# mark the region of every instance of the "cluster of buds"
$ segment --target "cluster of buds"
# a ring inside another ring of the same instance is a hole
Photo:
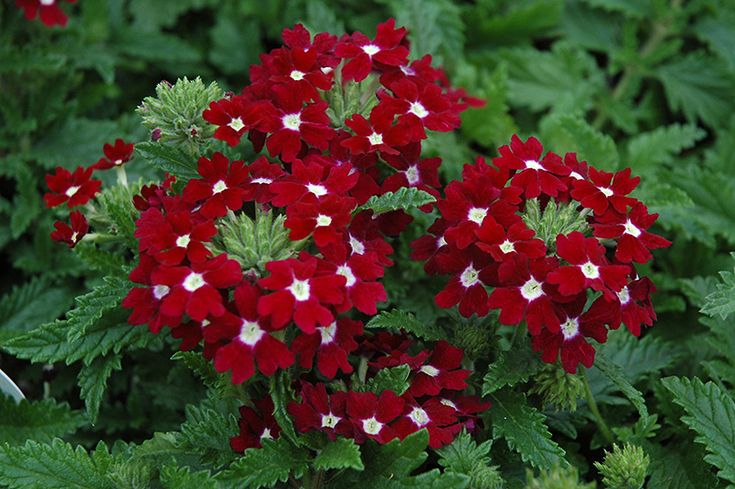
[[[482,158],[464,167],[461,181],[453,181],[445,187],[445,197],[435,203],[441,215],[429,229],[430,234],[413,242],[412,258],[425,261],[426,273],[451,275],[448,285],[434,298],[442,309],[457,306],[463,316],[486,316],[491,309],[500,309],[499,322],[505,325],[518,325],[524,321],[532,338],[533,347],[547,363],[555,362],[560,357],[565,370],[573,374],[580,363],[589,368],[593,365],[595,351],[587,337],[604,344],[609,328],[616,329],[623,323],[633,335],[639,336],[643,325],[651,326],[656,317],[650,300],[655,287],[648,278],[639,276],[634,265],[652,260],[651,250],[671,245],[666,239],[648,232],[658,214],[649,214],[645,205],[629,195],[640,182],[628,169],[613,173],[597,170],[568,152],[563,158],[551,151],[544,154],[542,144],[533,137],[524,142],[514,135],[510,145],[499,148],[500,155],[489,164]]]

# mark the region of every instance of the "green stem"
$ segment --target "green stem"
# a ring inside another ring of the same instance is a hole
[[[591,412],[592,412],[594,418],[600,432],[608,443],[611,444],[614,442],[614,436],[601,415],[598,407],[591,390],[586,370],[582,369],[582,378],[584,383],[586,400]]]
[[[128,183],[126,171],[123,165],[119,165],[115,167],[117,179],[117,182],[121,185],[125,187],[128,187]]]

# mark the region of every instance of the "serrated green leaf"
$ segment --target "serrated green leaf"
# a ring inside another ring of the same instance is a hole
[[[411,372],[410,367],[405,364],[394,367],[381,369],[373,378],[369,379],[365,387],[367,391],[373,392],[379,395],[386,390],[390,390],[401,396],[408,388],[409,384],[408,378]]]
[[[387,192],[379,196],[373,196],[363,205],[358,208],[360,210],[372,210],[375,216],[376,215],[398,210],[406,210],[435,202],[435,197],[420,189],[413,187],[403,187],[394,192]]]
[[[428,432],[424,429],[410,435],[401,441],[394,439],[382,446],[373,444],[363,447],[363,458],[367,464],[364,474],[370,474],[374,476],[382,476],[392,479],[400,479],[405,477],[423,464],[427,457],[426,450],[428,446],[429,438]]]
[[[296,447],[283,437],[276,440],[262,439],[262,448],[255,448],[247,449],[242,457],[231,464],[229,468],[217,475],[217,479],[225,483],[237,484],[237,487],[246,487],[256,489],[275,486],[279,482],[287,482],[291,476],[299,480],[308,469],[308,450]]]
[[[178,467],[167,465],[160,469],[160,482],[164,489],[216,489],[221,487],[208,470],[193,472],[187,467]]]
[[[729,315],[735,312],[735,271],[720,271],[720,275],[722,279],[722,283],[717,284],[716,290],[707,296],[704,304],[700,311],[705,314],[712,316],[719,315],[722,319],[726,319]],[[730,254],[735,260],[735,252]]]
[[[542,364],[537,353],[532,350],[528,341],[524,341],[522,344],[510,351],[505,351],[500,353],[496,361],[489,365],[488,370],[483,379],[482,396],[486,395],[497,391],[503,387],[508,386],[513,386],[519,383],[525,382],[534,374],[538,371]]]
[[[664,448],[652,443],[648,446],[647,451],[651,457],[650,478],[646,487],[660,489],[710,489],[718,486],[718,479],[712,472],[709,465],[701,463],[707,453],[702,446],[686,442],[685,446],[670,444]]]
[[[238,433],[237,416],[237,407],[233,399],[226,400],[210,398],[197,405],[189,405],[185,408],[186,420],[181,427],[182,440],[194,451],[201,454],[203,460],[213,463],[219,466],[231,461],[236,455],[232,450],[230,444],[230,438]]]
[[[478,90],[473,91],[474,95],[488,101],[484,107],[471,109],[462,113],[462,133],[468,137],[484,146],[488,146],[505,144],[517,130],[515,123],[510,115],[506,101],[508,94],[508,72],[506,64],[502,64],[490,74],[484,72],[479,75]]]
[[[637,409],[641,416],[646,417],[649,415],[643,396],[629,381],[626,377],[621,367],[609,360],[603,353],[598,351],[596,355],[594,367],[614,385],[619,390],[628,398],[633,406]]]
[[[119,137],[119,131],[117,123],[107,120],[98,120],[83,118],[69,118],[63,124],[44,133],[41,138],[33,147],[29,153],[29,157],[34,159],[44,168],[49,169],[59,166],[72,169],[79,165],[84,165],[97,160],[102,156],[102,148],[105,143],[114,141],[115,137]]]
[[[121,356],[118,354],[109,354],[105,356],[98,357],[88,365],[83,366],[78,375],[78,382],[80,389],[80,397],[84,400],[87,414],[92,424],[96,422],[104,393],[107,387],[107,382],[113,371],[121,369]]]
[[[73,251],[87,266],[108,276],[125,277],[127,274],[125,267],[127,262],[121,254],[103,250],[90,243],[81,242],[74,247]]]
[[[704,383],[696,377],[692,379],[669,377],[661,380],[663,384],[674,396],[674,401],[686,411],[687,416],[682,417],[682,421],[697,433],[696,441],[704,445],[708,452],[705,460],[719,469],[717,476],[735,484],[735,400],[712,382]]]
[[[465,475],[470,478],[469,487],[478,489],[486,487],[498,487],[502,482],[496,468],[490,466],[490,452],[492,441],[488,440],[478,445],[467,432],[463,431],[455,438],[453,442],[437,451],[440,457],[438,462],[446,471]]]
[[[135,151],[151,165],[162,170],[170,173],[185,181],[190,179],[199,177],[197,170],[197,161],[175,146],[157,142],[142,142],[135,145]]]
[[[5,340],[29,330],[41,324],[52,320],[61,315],[72,302],[72,292],[66,288],[51,286],[47,280],[37,277],[21,285],[17,285],[7,294],[0,299],[0,344]]]
[[[653,13],[653,5],[651,0],[583,0],[589,5],[606,10],[616,12],[620,12],[631,18],[644,18]]]
[[[38,183],[30,169],[24,166],[24,170],[16,174],[17,183],[16,188],[16,194],[12,202],[12,210],[10,224],[11,235],[15,240],[23,234],[40,212],[42,208],[42,204],[40,196],[37,190]]]
[[[75,299],[77,306],[66,314],[66,320],[70,342],[76,341],[86,334],[87,329],[94,325],[104,314],[118,307],[124,297],[130,289],[130,283],[126,280],[115,277],[105,277],[102,284],[91,291]]]
[[[694,124],[674,124],[667,126],[660,127],[650,132],[639,134],[629,140],[627,150],[627,165],[631,167],[635,173],[639,173],[654,170],[658,165],[671,163],[676,155],[692,147],[700,140],[706,136],[705,132]]]
[[[67,403],[60,404],[51,399],[32,402],[24,399],[17,403],[11,398],[0,394],[0,443],[19,444],[31,439],[40,442],[47,442],[56,437],[72,433],[85,424],[83,417],[78,411],[72,411]]]
[[[694,33],[703,41],[708,43],[714,52],[727,62],[730,69],[735,69],[735,52],[732,48],[735,44],[735,12],[729,12],[724,9],[716,16],[706,17],[698,21],[693,28]]]
[[[540,125],[543,145],[562,154],[566,152],[576,152],[578,159],[587,161],[590,165],[607,170],[613,170],[618,167],[619,157],[615,143],[612,138],[596,130],[580,116],[572,114],[560,114],[551,114],[543,119]]]
[[[528,405],[524,395],[507,390],[497,392],[491,396],[493,404],[489,411],[493,425],[493,439],[505,439],[509,447],[520,454],[523,461],[527,462],[540,469],[550,469],[556,466],[568,464],[564,458],[565,452],[558,444],[551,439],[551,435],[545,423],[545,416],[534,408]]]
[[[212,46],[208,55],[211,62],[226,74],[237,74],[242,72],[243,68],[259,62],[258,55],[263,49],[261,42],[262,33],[258,22],[251,20],[245,20],[234,15],[232,11],[236,7],[233,3],[228,7],[226,3],[223,8],[219,8],[215,23],[210,32]],[[235,51],[232,46],[239,46]]]
[[[337,440],[327,443],[319,452],[313,461],[314,468],[321,470],[338,469],[343,469],[347,468],[360,471],[364,470],[364,466],[361,457],[360,447],[352,439],[342,438],[338,438]]]
[[[429,340],[436,340],[441,339],[444,335],[442,331],[434,324],[426,324],[418,320],[412,313],[403,311],[398,309],[394,309],[390,311],[383,311],[378,315],[373,317],[366,323],[365,328],[383,328],[398,333],[404,331],[417,337]]]
[[[535,0],[526,2],[475,2],[472,8],[465,9],[464,16],[468,25],[468,46],[484,48],[489,45],[497,46],[522,44],[535,37],[544,36],[555,28],[561,18],[563,2],[559,0]]]
[[[287,410],[287,406],[294,398],[294,394],[291,388],[291,379],[288,371],[282,371],[271,377],[270,382],[269,391],[274,404],[274,410],[273,415],[282,430],[282,434],[289,439],[290,442],[298,446],[300,443],[296,435],[292,420]]]

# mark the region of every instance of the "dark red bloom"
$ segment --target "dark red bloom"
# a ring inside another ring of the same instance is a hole
[[[436,396],[443,390],[464,390],[467,386],[466,380],[470,374],[470,370],[464,370],[460,369],[464,353],[461,349],[457,348],[445,341],[441,340],[436,343],[430,356],[425,365],[421,366],[416,373],[407,392],[411,396],[418,398],[425,395]]]
[[[411,135],[410,141],[418,141],[427,137],[424,128],[434,131],[449,132],[460,126],[459,110],[455,109],[449,98],[444,94],[441,87],[433,83],[413,82],[406,77],[389,86],[395,97],[383,99],[390,111],[398,116],[399,121],[405,121]]]
[[[204,215],[211,218],[221,217],[225,215],[228,209],[236,211],[242,207],[245,194],[244,186],[248,176],[247,168],[242,160],[237,160],[232,162],[220,152],[215,152],[211,158],[201,157],[198,162],[198,172],[203,178],[190,180],[184,189],[183,196],[186,201],[192,203],[203,202],[199,211]]]
[[[261,58],[267,66],[270,82],[286,86],[297,93],[302,100],[317,100],[320,96],[318,90],[327,91],[332,87],[333,69],[322,70],[330,67],[324,66],[320,63],[320,51],[314,48],[306,49],[296,48],[292,49],[280,48],[273,51],[266,57]]]
[[[288,207],[286,211],[287,218],[284,226],[290,230],[290,239],[296,241],[312,235],[315,243],[321,247],[333,243],[341,242],[342,235],[350,221],[352,211],[356,206],[355,200],[349,197],[343,197],[332,195],[320,201],[308,200],[299,202]]]
[[[131,143],[126,143],[121,139],[119,138],[115,140],[114,146],[108,143],[103,146],[103,151],[106,157],[101,159],[91,167],[97,170],[104,170],[122,166],[132,158],[134,150],[134,145]]]
[[[48,27],[52,27],[56,25],[63,27],[67,26],[68,18],[59,5],[62,0],[16,0],[16,4],[19,8],[23,9],[25,17],[29,20],[33,20],[38,16],[43,24]],[[68,3],[76,3],[76,0],[64,0]]]
[[[239,143],[243,134],[252,128],[259,127],[265,115],[270,114],[269,104],[265,102],[252,102],[238,95],[211,102],[208,109],[204,110],[202,115],[205,120],[219,127],[215,130],[214,138],[224,141],[230,146],[234,147]]]
[[[54,224],[55,230],[51,234],[51,238],[56,241],[64,242],[72,249],[86,234],[89,228],[88,223],[84,215],[78,211],[72,211],[70,214],[70,220],[71,226],[62,221],[58,221]]]
[[[219,255],[207,261],[193,263],[188,266],[170,267],[160,267],[151,274],[152,283],[156,286],[162,285],[168,287],[169,291],[162,300],[160,313],[173,317],[181,317],[185,312],[193,319],[201,321],[209,315],[219,316],[225,313],[222,297],[218,289],[224,289],[238,284],[242,279],[242,272],[238,261],[228,259],[226,255]]]
[[[272,200],[272,204],[279,207],[288,205],[298,201],[307,196],[311,199],[322,199],[334,195],[345,196],[349,190],[353,188],[357,182],[359,174],[349,163],[331,166],[319,164],[313,157],[308,164],[299,160],[295,161],[292,165],[290,175],[271,185],[270,190],[276,195]]]
[[[546,247],[543,241],[535,237],[534,231],[528,228],[523,221],[519,221],[506,230],[492,219],[485,219],[482,225],[474,232],[479,240],[476,244],[478,248],[490,254],[499,263],[516,254],[522,254],[530,258],[540,258],[546,256]]]
[[[270,275],[258,281],[263,288],[276,291],[262,297],[258,305],[258,314],[270,316],[274,327],[281,328],[292,319],[301,330],[308,334],[315,333],[317,325],[328,326],[334,321],[333,313],[325,306],[342,303],[343,299],[345,278],[336,274],[333,267],[325,267],[314,257],[303,251],[297,259],[268,262],[266,267]]]
[[[57,167],[54,174],[46,174],[45,179],[50,192],[43,195],[47,208],[54,207],[66,203],[69,208],[85,204],[94,197],[101,187],[101,181],[91,179],[93,169],[79,166],[73,173],[61,167]]]
[[[604,293],[607,297],[611,298],[626,285],[629,272],[629,267],[621,265],[610,265],[605,257],[605,247],[595,238],[586,238],[579,230],[566,235],[558,235],[557,240],[557,253],[559,257],[567,261],[571,266],[562,266],[548,275],[547,282],[559,285],[559,292],[564,295],[575,295],[588,287]]]
[[[250,448],[261,448],[261,442],[265,439],[275,439],[280,435],[281,429],[273,416],[274,406],[272,399],[268,396],[254,402],[255,408],[247,406],[242,406],[239,411],[240,415],[239,426],[240,432],[237,436],[230,438],[230,443],[233,450],[241,453]]]
[[[286,174],[280,164],[272,163],[264,156],[260,156],[256,160],[246,167],[248,175],[244,183],[243,202],[254,201],[260,203],[269,203],[274,196],[272,186],[273,183],[278,181]]]
[[[379,264],[375,255],[371,253],[361,254],[349,254],[346,245],[342,243],[337,243],[322,249],[324,258],[336,266],[336,273],[345,277],[346,281],[345,286],[346,290],[345,301],[337,307],[338,312],[343,312],[348,310],[353,306],[361,312],[370,315],[377,314],[377,303],[387,300],[387,294],[382,284],[376,281],[384,274],[383,267]]]
[[[301,387],[301,403],[293,401],[288,405],[288,412],[293,416],[295,428],[300,432],[317,431],[326,433],[331,440],[335,440],[338,435],[352,438],[352,426],[348,418],[346,409],[347,393],[338,391],[328,396],[324,383],[314,385],[304,382]]]
[[[543,147],[537,138],[529,137],[525,143],[517,135],[513,135],[510,145],[503,146],[499,148],[500,157],[494,158],[493,162],[498,168],[517,171],[511,181],[513,185],[522,189],[526,198],[536,198],[542,193],[554,197],[567,188],[562,178],[568,176],[571,171],[568,167],[564,165],[560,157],[553,152],[549,152],[542,158]]]
[[[348,360],[348,355],[358,347],[355,337],[362,334],[363,326],[361,322],[347,318],[340,318],[328,325],[317,327],[315,333],[309,334],[301,334],[294,339],[291,345],[291,350],[298,358],[300,366],[306,369],[312,369],[315,354],[317,358],[317,367],[320,373],[329,379],[333,379],[339,369],[346,374],[352,373],[353,369]]]
[[[367,438],[371,438],[382,444],[386,443],[399,435],[388,425],[403,413],[405,401],[390,390],[385,390],[378,396],[371,392],[348,392],[347,403],[347,412],[354,427],[356,443],[362,443]]]
[[[593,227],[595,236],[601,238],[617,239],[615,258],[619,261],[625,263],[635,262],[640,263],[645,263],[651,260],[652,256],[649,250],[668,247],[672,243],[662,237],[648,232],[647,229],[652,226],[658,217],[658,214],[649,214],[645,205],[637,202],[627,214],[621,214],[611,209],[602,215],[597,217]]]
[[[617,301],[609,303],[610,313],[613,318],[610,325],[612,329],[617,329],[621,322],[625,324],[630,333],[637,337],[641,332],[641,326],[651,326],[656,319],[656,314],[654,310],[651,298],[656,289],[652,281],[646,277],[642,277],[632,281],[619,292],[617,294]]]
[[[430,158],[420,159],[421,147],[420,143],[413,143],[399,148],[399,155],[382,154],[382,159],[398,171],[383,181],[382,192],[395,191],[403,187],[417,187],[439,199],[439,193],[436,189],[440,187],[438,169],[441,164],[441,158]],[[434,204],[428,204],[420,209],[427,212],[431,210]]]
[[[489,259],[486,255],[474,251],[451,249],[437,257],[438,267],[442,273],[453,274],[443,290],[436,295],[435,302],[440,308],[450,308],[458,304],[460,314],[465,317],[469,317],[474,313],[481,317],[487,315],[489,309],[488,302],[488,294],[482,281],[480,272],[488,265]]]
[[[378,25],[376,37],[372,40],[358,31],[349,36],[345,36],[340,40],[335,49],[335,54],[340,57],[349,60],[342,69],[342,78],[346,81],[353,80],[359,82],[366,78],[372,70],[375,62],[390,66],[400,66],[406,64],[409,51],[402,43],[406,33],[406,28],[395,29],[395,20],[391,19]]]
[[[181,320],[181,314],[168,315],[162,311],[161,304],[168,295],[171,289],[168,285],[159,284],[155,285],[151,277],[158,264],[154,258],[145,254],[141,254],[139,263],[129,276],[131,281],[138,284],[146,285],[146,287],[135,287],[131,289],[121,303],[122,307],[133,310],[128,318],[128,323],[132,325],[140,325],[147,324],[151,332],[159,333],[163,326],[177,326]]]
[[[152,207],[163,208],[164,204],[163,204],[171,188],[171,186],[176,180],[175,176],[167,173],[165,178],[161,185],[153,184],[142,186],[140,194],[133,197],[133,203],[135,208],[140,211],[144,211]]]
[[[453,441],[455,435],[461,430],[461,426],[457,424],[456,410],[444,404],[437,398],[432,398],[420,405],[413,400],[406,403],[402,417],[392,425],[401,440],[420,429],[427,429],[429,436],[429,444],[432,448],[436,449],[449,444]]]
[[[603,213],[611,206],[618,213],[627,214],[627,207],[635,204],[638,200],[626,196],[635,189],[640,181],[640,177],[631,178],[631,169],[627,168],[614,174],[598,170],[593,167],[589,167],[589,179],[578,179],[573,182],[572,197],[581,203],[583,207],[592,209],[597,216]]]
[[[379,151],[383,154],[400,154],[397,148],[410,142],[409,135],[405,122],[393,125],[394,119],[393,113],[383,106],[378,105],[371,111],[369,120],[360,114],[355,114],[350,118],[344,122],[356,135],[342,141],[342,145],[350,150],[353,155],[372,153]]]
[[[179,265],[186,257],[192,262],[203,261],[210,257],[212,253],[203,245],[218,233],[212,220],[207,219],[187,211],[181,211],[169,212],[164,215],[159,208],[150,208],[141,214],[140,218],[136,223],[135,235],[139,240],[139,247],[141,251],[150,253],[162,264],[169,266]]]

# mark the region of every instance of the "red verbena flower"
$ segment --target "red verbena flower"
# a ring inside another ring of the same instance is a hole
[[[274,404],[270,396],[254,401],[255,408],[247,406],[243,406],[239,409],[240,414],[239,427],[240,431],[238,435],[230,439],[231,448],[236,452],[243,452],[249,448],[261,448],[263,439],[275,439],[280,435],[281,429],[273,415],[274,409]]]
[[[322,249],[322,253],[325,259],[336,266],[336,273],[345,277],[346,281],[345,286],[346,291],[345,300],[342,304],[336,306],[338,312],[345,312],[353,306],[361,312],[371,315],[377,314],[377,303],[387,300],[387,294],[382,284],[376,281],[384,275],[384,269],[377,261],[376,257],[373,253],[357,254],[349,254],[346,245],[342,243],[337,243]]]
[[[395,19],[391,19],[378,25],[376,37],[372,40],[357,31],[350,36],[344,35],[335,48],[335,54],[340,57],[349,60],[342,69],[342,76],[345,81],[353,80],[359,82],[366,78],[374,67],[374,62],[390,66],[401,66],[407,63],[407,59],[409,52],[408,48],[401,44],[407,32],[405,28],[395,29]]]
[[[126,143],[121,139],[119,138],[115,140],[114,146],[108,143],[103,146],[103,151],[106,158],[102,158],[91,167],[97,170],[105,170],[121,166],[132,158],[134,150],[134,145],[131,143]]]
[[[140,218],[136,223],[135,235],[139,240],[139,247],[141,251],[151,254],[163,265],[172,266],[178,265],[186,258],[193,263],[206,260],[211,254],[204,244],[218,233],[213,221],[187,211],[181,211],[169,212],[164,215],[159,208],[150,208],[141,214]]]
[[[78,166],[73,173],[62,167],[57,167],[54,174],[46,174],[45,179],[50,192],[45,194],[44,198],[47,208],[54,207],[66,203],[69,208],[85,204],[94,197],[101,187],[101,181],[91,179],[93,169]]]
[[[203,202],[200,211],[203,215],[212,218],[222,217],[226,214],[228,209],[236,211],[242,207],[245,192],[243,188],[248,176],[248,170],[243,160],[237,160],[232,162],[220,152],[215,152],[211,158],[201,157],[198,162],[198,172],[203,178],[190,180],[184,189],[183,194],[184,200],[191,203]]]
[[[78,211],[72,211],[70,214],[70,226],[61,220],[54,223],[55,230],[51,234],[51,238],[56,241],[64,242],[72,249],[86,234],[89,228],[88,223],[84,215]]]
[[[342,235],[350,221],[352,211],[356,206],[355,199],[333,195],[318,201],[310,199],[301,201],[288,207],[286,211],[287,219],[283,225],[290,230],[290,239],[296,241],[312,235],[315,243],[320,247],[333,243],[341,242]]]
[[[572,197],[581,203],[583,207],[592,209],[596,215],[604,213],[609,206],[619,213],[626,214],[628,206],[637,203],[636,199],[626,196],[637,187],[641,177],[631,178],[631,169],[627,168],[614,174],[606,172],[589,167],[589,179],[577,179],[573,182]]]
[[[383,106],[378,105],[371,111],[369,120],[360,114],[355,114],[344,123],[353,131],[355,135],[342,141],[342,145],[350,150],[353,155],[372,153],[379,151],[383,154],[400,154],[397,148],[410,142],[409,135],[405,123],[393,124],[395,115]]]
[[[347,412],[354,429],[356,443],[363,443],[367,438],[371,438],[382,444],[386,443],[399,435],[389,424],[402,414],[405,403],[403,399],[391,391],[385,390],[378,396],[371,392],[348,392],[347,403]]]
[[[327,394],[325,385],[321,383],[314,385],[304,382],[301,388],[301,402],[292,401],[288,406],[288,411],[294,419],[294,425],[299,432],[317,431],[326,433],[331,440],[335,440],[338,435],[351,438],[353,429],[347,415],[346,407],[347,393],[338,391],[330,395]]]
[[[444,404],[437,398],[431,398],[420,405],[413,400],[406,402],[403,414],[392,426],[398,435],[402,439],[415,432],[422,429],[427,429],[429,436],[429,444],[432,448],[437,449],[449,444],[453,441],[454,437],[461,429],[461,425],[457,424],[456,410]]]
[[[358,345],[354,338],[362,334],[363,326],[361,322],[347,318],[339,318],[327,326],[320,326],[316,328],[316,332],[311,334],[301,334],[294,339],[291,345],[291,351],[298,356],[299,365],[306,369],[312,369],[315,354],[317,358],[317,367],[320,373],[329,379],[333,379],[339,369],[346,374],[352,373],[353,369],[348,360],[348,355],[356,349]]]
[[[616,260],[625,263],[635,262],[640,263],[645,263],[651,260],[652,256],[650,250],[668,247],[672,243],[660,236],[651,233],[646,230],[658,219],[658,214],[649,214],[646,207],[641,203],[636,203],[629,212],[621,214],[611,209],[596,218],[593,224],[594,236],[601,238],[617,239],[615,254]]]
[[[425,395],[436,396],[443,390],[464,390],[467,386],[466,380],[470,374],[470,370],[464,370],[460,369],[464,353],[461,349],[454,346],[445,341],[441,340],[436,343],[431,354],[426,363],[419,368],[412,380],[407,393],[412,396],[418,398]]]
[[[567,188],[562,178],[568,176],[571,171],[568,167],[564,165],[560,157],[553,152],[549,152],[542,158],[543,147],[537,138],[529,137],[525,143],[517,135],[513,135],[510,144],[499,148],[500,157],[494,158],[493,162],[498,168],[517,171],[511,181],[512,185],[522,188],[526,198],[536,198],[542,193],[555,198],[559,193]]]
[[[38,16],[43,24],[48,27],[52,27],[56,25],[63,27],[67,26],[68,18],[59,5],[62,0],[16,0],[16,4],[19,8],[23,9],[25,17],[29,20],[33,20]],[[68,3],[76,3],[76,0],[64,0]]]

